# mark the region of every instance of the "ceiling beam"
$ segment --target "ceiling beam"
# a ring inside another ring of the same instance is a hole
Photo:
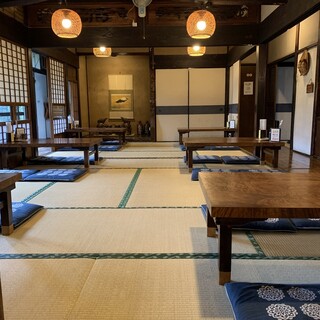
[[[0,7],[8,7],[21,6],[25,6],[30,5],[42,3],[47,1],[45,0],[7,0],[0,2]]]
[[[242,0],[213,0],[207,1],[213,5],[241,5],[245,3],[247,5],[272,5],[276,4],[277,5],[286,4],[289,0],[246,0],[245,2]],[[26,6],[36,4],[47,2],[51,2],[46,0],[5,0],[0,2],[0,7]],[[197,4],[197,3],[201,4],[204,0],[175,0],[175,3],[193,3]],[[96,1],[91,1],[91,4],[95,3],[99,3],[116,2],[113,0],[107,0],[101,1],[94,0]],[[68,0],[68,3],[84,3],[90,1],[72,0]],[[153,2],[161,4],[166,1],[153,0],[156,2]],[[131,2],[130,0],[126,2]]]
[[[257,28],[251,25],[235,26],[226,25],[218,27],[213,36],[208,39],[200,41],[195,40],[189,37],[185,27],[146,27],[145,29],[141,26],[136,28],[130,27],[116,28],[103,28],[99,27],[83,28],[79,37],[72,39],[63,39],[56,36],[50,28],[45,28],[29,29],[29,47],[59,47],[90,48],[104,45],[114,47],[183,47],[193,45],[196,43],[207,46],[221,46],[232,45],[257,44],[258,38],[257,39],[258,32]]]

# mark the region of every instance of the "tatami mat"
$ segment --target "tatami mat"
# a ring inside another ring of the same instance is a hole
[[[156,159],[148,158],[150,159],[142,158],[131,158],[125,159],[109,158],[107,157],[95,165],[95,168],[121,168],[119,169],[126,168],[183,168],[188,169],[182,158],[154,158]]]
[[[280,232],[268,233],[264,232],[260,233],[257,232],[253,233],[254,238],[266,256],[281,256],[304,257],[320,257],[320,242],[319,231],[299,231],[295,233],[284,233]]]
[[[223,287],[218,285],[218,276],[217,261],[209,259],[198,260],[186,259],[108,259],[104,260],[76,259],[42,260],[30,259],[16,260],[2,260],[0,267],[2,278],[2,288],[4,299],[5,320],[31,319],[36,320],[58,320],[62,319],[75,320],[135,319],[140,320],[212,319],[219,320],[233,320],[232,312]],[[263,260],[233,260],[232,271],[232,280],[239,281],[277,283],[318,283],[320,276],[319,261],[285,261],[277,260],[271,261]]]
[[[18,202],[23,201],[33,195],[53,185],[49,182],[38,182],[32,181],[34,182],[29,182],[23,181],[25,182],[17,182],[16,184],[16,188],[12,190],[12,201]]]
[[[88,173],[74,182],[18,182],[12,193],[13,201],[26,201],[44,206],[44,208],[19,227],[9,236],[0,236],[0,268],[5,316],[5,320],[94,320],[98,319],[149,320],[202,319],[231,320],[233,316],[223,286],[219,286],[217,264],[218,238],[207,238],[206,225],[199,206],[205,203],[199,182],[191,181],[191,174],[180,156],[184,155],[177,143],[132,143],[128,142],[119,152],[100,152],[105,158],[96,165],[90,166]],[[292,234],[254,234],[255,241],[251,242],[245,232],[238,231],[233,233],[232,279],[236,281],[302,283],[320,282],[319,238],[315,232],[303,238],[300,232]],[[82,155],[82,152],[64,152],[63,155]],[[215,165],[207,164],[197,166],[210,167]],[[221,151],[203,151],[208,154]],[[233,166],[219,165],[229,169]],[[235,168],[245,168],[236,164]],[[230,155],[231,151],[222,151]]]
[[[61,254],[66,253],[179,253],[217,253],[217,238],[206,238],[206,226],[200,208],[195,209],[88,209],[84,210],[78,209],[44,209],[18,228],[10,237],[4,237],[0,243],[0,252],[4,254],[51,253]],[[241,253],[257,253],[247,236],[242,232],[233,234],[234,244],[234,252]]]
[[[190,174],[181,174],[180,170],[176,169],[143,169],[128,201],[127,207],[142,207],[157,206],[161,207],[172,206],[199,206],[205,202],[204,197],[199,184],[191,181]]]
[[[88,174],[80,181],[76,181],[71,183],[57,182],[47,189],[35,196],[30,202],[46,206],[47,207],[117,207],[121,201],[136,171],[131,169],[115,170],[91,169],[89,174]]]

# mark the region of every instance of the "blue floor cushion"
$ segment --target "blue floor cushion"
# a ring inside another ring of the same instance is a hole
[[[235,225],[234,224],[233,229],[239,230],[252,231],[270,231],[275,232],[273,231],[290,232],[296,232],[297,230],[293,224],[290,219],[282,218],[270,218],[262,221],[253,221],[240,225]]]
[[[197,164],[198,163],[222,163],[220,156],[212,155],[197,155],[193,156],[193,163]],[[186,162],[186,157],[184,157],[184,161]]]
[[[14,228],[18,227],[20,225],[31,217],[36,213],[44,207],[40,205],[23,202],[13,202],[12,205],[13,224]],[[0,223],[1,221],[1,215],[0,217]]]
[[[305,319],[320,319],[320,284],[275,284],[257,283],[235,282],[225,283],[225,290],[233,311],[235,320],[251,320],[292,319],[296,320]]]
[[[86,173],[88,171],[85,169],[81,168],[78,168],[74,169],[46,169],[39,171],[34,174],[27,177],[26,177],[25,181],[55,181],[72,182],[76,180]]]
[[[55,164],[81,164],[79,165],[84,164],[84,157],[82,156],[69,156],[67,157],[63,157]],[[95,163],[94,156],[95,155],[91,155],[89,158],[89,162],[90,164],[94,164]],[[103,158],[99,158],[99,160],[101,159]]]
[[[222,161],[226,164],[260,164],[260,158],[253,156],[247,155],[249,156],[221,156]]]
[[[179,146],[181,150],[182,151],[186,151],[186,147],[183,145],[179,145]]]
[[[305,218],[306,219],[291,219],[292,222],[297,229],[315,230],[319,230],[320,228],[320,219],[318,218],[312,218],[314,219],[308,218],[309,219]]]
[[[237,230],[254,231],[274,231],[291,232],[295,232],[297,231],[294,225],[292,224],[290,219],[280,218],[270,218],[263,221],[254,221],[250,222],[240,225],[233,225],[233,229]],[[206,216],[207,208],[206,204],[202,204],[200,207],[203,215],[206,221]]]
[[[44,164],[56,164],[64,158],[65,157],[54,157],[40,156],[36,156],[38,157],[28,160],[29,165],[30,164],[39,164],[37,165]]]
[[[194,181],[198,181],[198,176],[199,172],[245,172],[262,173],[271,172],[269,173],[276,172],[281,172],[280,170],[274,169],[233,169],[205,168],[193,168],[192,171],[191,176],[191,180]]]
[[[122,146],[120,145],[100,145],[99,147],[99,151],[119,151],[117,150],[121,149]]]
[[[210,168],[212,169],[206,168],[193,168],[192,171],[191,176],[191,180],[193,181],[197,181],[199,180],[198,177],[199,172],[222,172],[222,169],[216,168],[214,169]]]
[[[229,150],[227,151],[232,150],[241,150],[241,148],[237,146],[207,146],[203,148],[206,150]]]
[[[26,179],[25,178],[39,171],[40,170],[32,169],[11,169],[13,170],[7,169],[2,169],[1,171],[0,169],[0,173],[21,173],[22,175],[22,181]]]
[[[118,140],[105,140],[100,143],[102,145],[115,145],[120,144],[120,141]]]

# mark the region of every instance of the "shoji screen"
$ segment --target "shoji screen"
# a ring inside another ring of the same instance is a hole
[[[157,141],[178,141],[178,136],[177,127],[188,127],[188,69],[162,69],[160,70],[156,70],[156,137]]]
[[[189,69],[189,127],[224,127],[225,125],[224,121],[225,99],[225,79],[226,73],[224,68],[216,68],[212,69],[201,68],[197,69]],[[223,136],[223,132],[192,132],[189,136]]]

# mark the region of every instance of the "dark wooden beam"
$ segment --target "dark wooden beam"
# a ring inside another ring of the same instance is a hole
[[[0,12],[0,36],[26,47],[28,46],[28,35],[27,28],[25,27],[20,23],[6,15]]]
[[[203,56],[197,57],[193,57],[186,55],[181,56],[177,55],[154,55],[154,67],[158,69],[167,69],[174,68],[172,69],[181,68],[223,68],[226,66],[227,56],[226,54],[206,54]]]
[[[227,64],[229,67],[233,65],[236,61],[241,60],[253,53],[256,49],[256,46],[252,45],[245,45],[243,46],[238,46],[234,47],[229,51],[228,55],[228,59]]]
[[[257,33],[257,28],[249,25],[235,26],[219,26],[212,37],[208,39],[200,41],[196,41],[188,36],[185,27],[177,27],[173,28],[167,27],[147,27],[144,29],[141,25],[136,28],[131,27],[115,28],[84,28],[78,38],[72,39],[63,39],[56,36],[51,29],[47,28],[35,29],[29,29],[29,47],[72,47],[76,48],[95,47],[103,45],[115,47],[178,47],[194,45],[196,43],[207,46],[219,46],[232,45],[255,44],[258,42]]]
[[[0,7],[22,6],[26,6],[46,2],[50,2],[45,0],[5,0],[0,2]],[[245,3],[247,5],[263,5],[282,4],[286,4],[289,0],[246,0]],[[212,0],[208,1],[214,5],[240,5],[244,4],[244,0]],[[195,3],[195,0],[175,0],[175,3],[181,4],[182,3]],[[72,0],[68,0],[68,3],[81,3],[88,2],[90,1]],[[100,1],[95,0],[90,2],[92,3],[113,2],[116,2],[112,0],[108,0]],[[162,1],[156,0],[163,3],[167,1]]]
[[[320,0],[288,0],[288,4],[280,7],[276,10],[261,23],[259,29],[259,35],[260,43],[264,43],[269,41],[276,37],[303,20],[320,9]]]
[[[46,0],[11,0],[0,1],[0,7],[9,7],[20,6],[24,6],[41,3],[46,2]]]

